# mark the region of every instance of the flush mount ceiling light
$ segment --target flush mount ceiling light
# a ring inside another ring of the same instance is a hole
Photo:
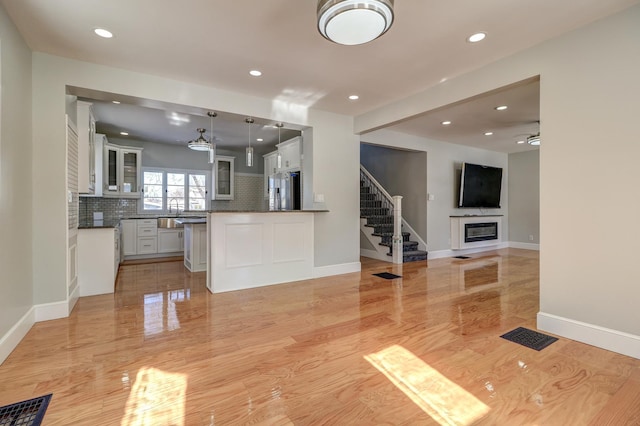
[[[195,151],[209,151],[210,147],[209,141],[206,140],[203,135],[207,130],[203,128],[198,128],[197,131],[201,135],[195,140],[188,142],[188,147]]]
[[[493,134],[493,132],[485,132],[484,135],[487,136],[492,136]]]
[[[347,45],[357,45],[369,42],[381,36],[391,27],[394,18],[393,11],[394,0],[319,0],[317,9],[318,29],[322,36],[338,44]]]
[[[359,98],[359,96],[357,95],[350,95],[348,98],[348,99],[353,100],[358,100]]]
[[[258,77],[262,75],[262,72],[258,70],[253,70],[249,71],[249,73],[251,76]]]
[[[442,121],[441,124],[445,126],[447,126],[451,124],[452,124],[452,122],[447,120],[448,121]]]
[[[495,107],[495,110],[500,111],[506,110],[509,107],[505,105],[502,105],[500,106]]]
[[[527,143],[530,145],[535,146],[539,146],[540,144],[540,135],[538,132],[538,134],[527,137]]]

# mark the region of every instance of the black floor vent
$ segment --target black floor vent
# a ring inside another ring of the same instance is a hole
[[[557,338],[541,333],[521,327],[519,327],[501,336],[502,338],[538,351],[543,349],[558,340]]]
[[[401,278],[401,276],[386,272],[382,272],[384,273],[376,273],[372,275],[376,276],[389,280],[394,279]]]
[[[454,258],[459,259],[468,259],[471,257],[467,256],[459,255],[461,256],[454,256]]]
[[[53,394],[49,394],[32,399],[9,405],[0,407],[0,426],[37,426],[41,424],[46,410]]]

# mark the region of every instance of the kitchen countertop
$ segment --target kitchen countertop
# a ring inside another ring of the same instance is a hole
[[[114,228],[119,226],[119,220],[98,220],[94,221],[81,221],[79,224],[78,229],[95,229]]]
[[[329,210],[208,210],[206,211],[201,211],[201,213],[248,213],[252,214],[271,213],[310,213],[329,212]]]
[[[180,217],[175,219],[175,222],[181,224],[185,225],[202,224],[206,224],[207,220],[206,217],[202,218],[194,218],[184,217],[180,218]]]

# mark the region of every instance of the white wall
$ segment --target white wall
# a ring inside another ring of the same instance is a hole
[[[637,117],[640,106],[640,48],[640,6],[635,6],[618,14],[446,82],[403,100],[356,118],[355,129],[361,132],[540,74],[541,88],[540,213],[541,242],[540,277],[540,316],[550,320],[539,326],[562,335],[640,357],[640,314],[637,305],[640,298],[640,271],[635,265],[640,228],[631,222],[640,210],[637,183],[637,162],[640,157]],[[588,335],[609,336],[618,343],[614,344],[601,337],[592,338]],[[581,334],[580,329],[592,331]]]
[[[510,154],[508,158],[509,170],[508,190],[509,198],[508,210],[509,214],[509,241],[527,244],[539,244],[539,236],[540,206],[539,200],[540,196],[539,185],[539,149],[529,151]]]
[[[379,130],[360,136],[363,142],[419,151],[427,151],[427,184],[426,191],[434,196],[434,201],[427,201],[427,249],[431,257],[436,252],[450,249],[450,226],[449,217],[453,215],[476,214],[498,214],[505,215],[502,222],[503,230],[503,239],[508,241],[508,216],[506,207],[508,203],[508,195],[506,182],[508,181],[508,158],[506,154],[438,141],[428,139],[387,130]],[[457,208],[458,189],[456,185],[462,162],[467,162],[503,168],[503,183],[501,195],[501,209],[461,209]]]
[[[208,87],[76,61],[39,53],[33,53],[33,102],[34,106],[33,136],[41,148],[34,152],[34,185],[39,188],[39,196],[34,199],[34,235],[39,235],[35,249],[34,286],[38,303],[64,300],[65,248],[64,129],[65,85],[69,85],[163,101],[266,118],[313,127],[313,166],[314,174],[313,191],[324,194],[329,212],[316,214],[315,251],[315,266],[347,264],[359,268],[358,204],[358,138],[353,135],[353,118],[310,109],[304,110],[291,105],[284,109],[269,100],[227,92]]]
[[[0,72],[1,84],[0,109],[0,296],[0,363],[14,347],[6,344],[12,338],[7,334],[33,306],[33,297],[31,265],[32,253],[31,234],[31,196],[32,192],[31,165],[31,82],[29,78],[31,74],[31,52],[8,17],[3,7],[0,5]]]

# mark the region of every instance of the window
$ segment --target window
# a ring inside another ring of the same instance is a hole
[[[184,211],[185,210],[198,210],[203,211],[207,209],[207,189],[209,185],[210,173],[201,171],[166,169],[158,169],[142,168],[144,186],[140,212],[151,212],[155,213]]]

